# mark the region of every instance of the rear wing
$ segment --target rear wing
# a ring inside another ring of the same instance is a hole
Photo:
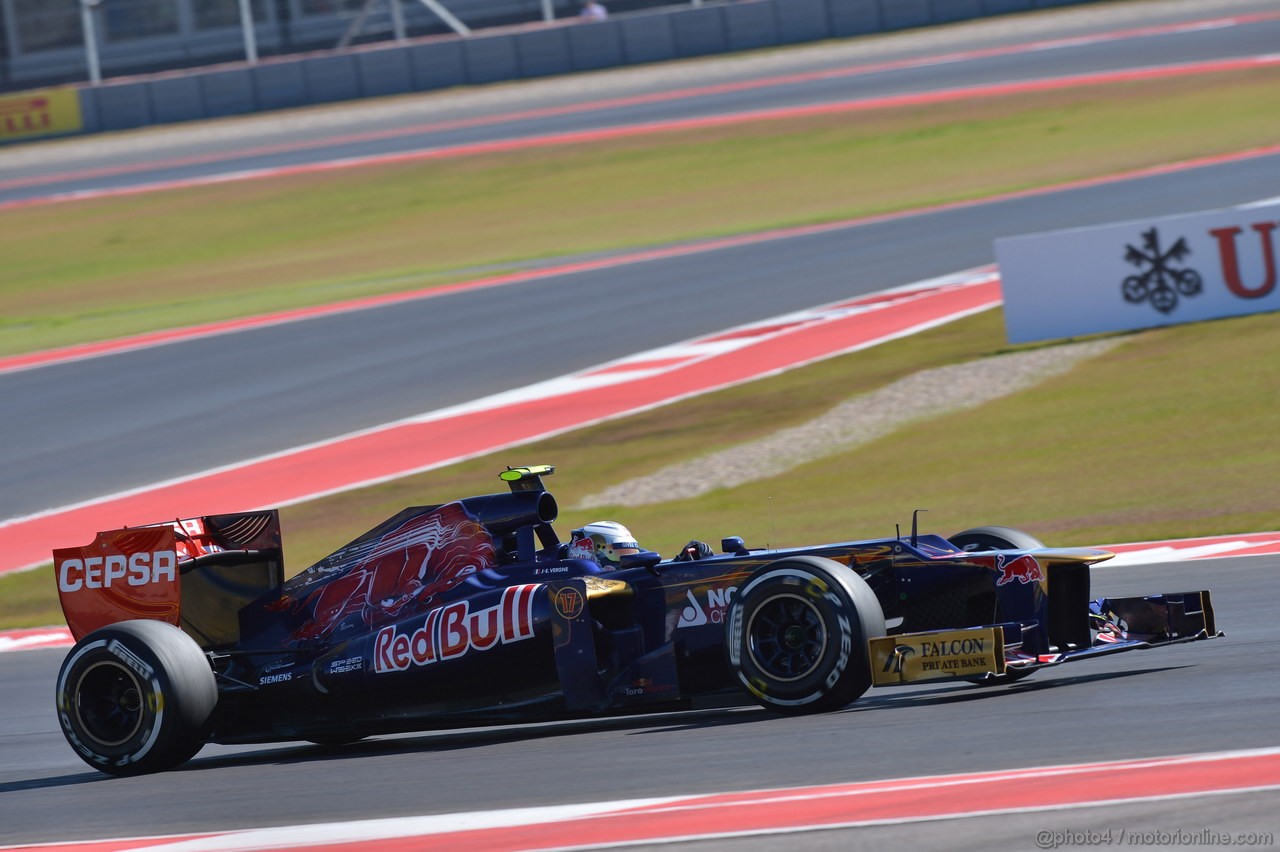
[[[233,645],[239,640],[239,609],[283,583],[283,559],[278,512],[272,511],[202,516],[149,525],[99,532],[89,545],[53,550],[55,574],[60,603],[71,633],[77,641],[98,628],[130,619],[154,619],[181,627],[205,649]]]

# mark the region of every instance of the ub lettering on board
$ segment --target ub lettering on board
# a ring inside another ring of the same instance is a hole
[[[1237,208],[1000,239],[995,244],[1001,274],[1008,339],[1015,343],[1136,329],[1280,310],[1280,205],[1279,201]]]

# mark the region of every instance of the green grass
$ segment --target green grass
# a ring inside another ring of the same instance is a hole
[[[1280,113],[1280,69],[1165,80],[668,133],[580,145],[299,176],[0,212],[0,355],[384,292],[434,286],[498,264],[528,265],[532,260],[837,219],[963,199],[1275,142],[1275,115]]]
[[[57,600],[55,581],[51,565],[18,574],[0,575],[0,630],[66,624]]]
[[[1274,483],[1280,480],[1280,413],[1274,390],[1280,387],[1280,315],[1271,314],[1155,330],[1126,336],[1118,347],[1030,390],[969,410],[918,423],[859,449],[838,453],[775,478],[655,506],[569,509],[599,487],[806,421],[845,401],[919,370],[1002,352],[1000,310],[994,310],[903,340],[454,466],[282,510],[287,567],[296,572],[403,507],[503,489],[496,477],[505,464],[554,463],[559,470],[549,482],[561,505],[561,530],[601,518],[621,519],[648,547],[670,554],[692,536],[715,542],[724,535],[742,535],[752,546],[783,546],[894,534],[896,523],[908,529],[913,508],[925,508],[921,526],[944,535],[993,522],[1023,528],[1053,545],[1081,545],[1275,529],[1280,526]],[[31,626],[60,622],[50,568],[0,579],[0,627]]]

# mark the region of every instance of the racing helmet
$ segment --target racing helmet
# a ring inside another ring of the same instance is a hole
[[[592,542],[596,561],[604,568],[619,568],[621,556],[640,552],[640,546],[630,531],[620,523],[609,521],[597,521],[586,525],[582,529],[583,536]]]

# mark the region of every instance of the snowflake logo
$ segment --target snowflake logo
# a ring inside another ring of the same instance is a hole
[[[1166,251],[1161,252],[1158,231],[1155,227],[1142,233],[1142,248],[1126,245],[1125,260],[1139,269],[1147,268],[1139,274],[1127,276],[1122,285],[1123,296],[1127,302],[1138,304],[1148,300],[1160,312],[1168,314],[1177,306],[1179,294],[1187,297],[1198,295],[1202,288],[1202,279],[1198,272],[1189,268],[1175,268],[1173,264],[1182,262],[1191,252],[1184,238],[1180,238]]]

